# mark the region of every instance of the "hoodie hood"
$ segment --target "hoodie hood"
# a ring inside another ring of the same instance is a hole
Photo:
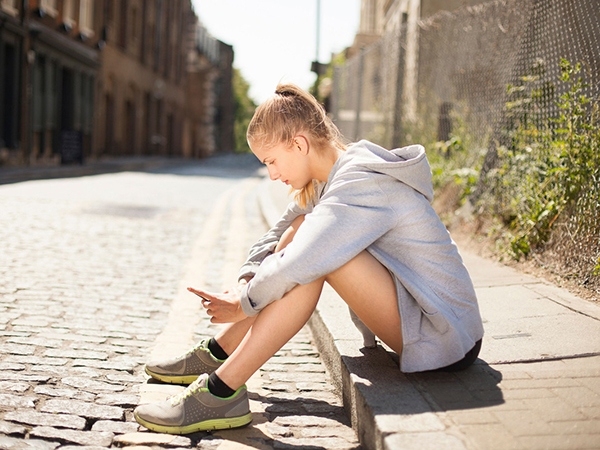
[[[427,160],[424,147],[420,145],[412,145],[389,151],[380,146],[365,140],[361,140],[357,143],[351,145],[342,157],[338,161],[340,165],[339,169],[347,165],[354,167],[358,166],[372,172],[380,173],[390,176],[414,189],[426,197],[429,202],[433,202],[433,189],[431,179],[431,170]]]

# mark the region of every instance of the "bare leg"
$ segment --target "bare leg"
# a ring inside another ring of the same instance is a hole
[[[233,324],[231,324],[223,328],[215,337],[216,340],[224,351],[229,355],[232,354],[242,341],[256,320],[256,316],[255,316]],[[279,252],[291,242],[296,232],[304,220],[304,216],[300,216],[293,221],[288,229],[284,232],[275,249],[275,252]]]
[[[301,329],[310,317],[318,301],[325,280],[321,279],[306,285],[299,285],[287,293],[283,298],[268,305],[257,316],[253,325],[239,346],[215,373],[232,389],[237,389],[242,385],[291,338]]]
[[[259,313],[256,320],[240,345],[224,364],[215,372],[231,389],[237,389],[298,331],[310,317],[317,303],[325,279],[319,279],[307,285],[299,285],[290,291],[280,300],[273,302]],[[400,353],[402,349],[401,323],[397,305],[397,297],[394,283],[391,274],[371,255],[364,251],[348,263],[325,278],[371,330],[396,352]]]
[[[402,348],[401,322],[397,304],[397,296],[394,282],[388,270],[371,255],[364,250],[347,264],[323,278],[306,285],[299,285],[290,291],[281,299],[270,304],[258,314],[240,344],[223,365],[217,369],[216,373],[230,388],[237,389],[242,385],[277,351],[300,330],[309,318],[317,304],[324,282],[327,281],[346,302],[358,316],[378,337],[395,351],[401,354]],[[297,227],[291,226],[282,237],[281,249],[291,241],[304,217],[298,218]]]
[[[400,354],[402,350],[401,322],[398,308],[396,287],[392,276],[384,266],[366,251],[363,251],[348,263],[332,273],[326,276],[326,280],[342,298],[367,327],[393,350]],[[284,234],[276,250],[279,251],[290,243],[304,220],[304,216],[300,216],[295,220]]]
[[[253,324],[256,319],[256,315],[236,323],[229,324],[220,331],[214,337],[222,349],[229,355],[231,355],[242,341],[244,337]]]
[[[363,251],[348,263],[327,276],[326,280],[371,331],[390,347],[400,355],[402,349],[402,341],[401,324],[397,301],[397,294],[394,281],[389,271],[367,251]]]

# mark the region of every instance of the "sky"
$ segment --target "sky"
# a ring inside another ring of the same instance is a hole
[[[311,63],[316,58],[316,34],[317,0],[192,0],[196,14],[212,36],[234,47],[234,67],[238,68],[250,86],[249,95],[258,105],[274,92],[277,84],[281,82],[290,82],[308,90],[314,82],[316,75],[310,71]],[[330,61],[332,53],[338,53],[352,44],[359,25],[360,13],[360,0],[320,0],[320,42],[319,61],[324,64]]]

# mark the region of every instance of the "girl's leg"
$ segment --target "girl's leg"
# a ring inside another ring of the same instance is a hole
[[[250,317],[242,321],[224,327],[214,338],[228,355],[232,354],[242,341],[253,324],[257,316],[253,317]],[[275,252],[279,252],[291,242],[296,232],[305,219],[303,215],[296,218],[290,225],[288,229],[284,232],[275,249]]]
[[[228,324],[219,331],[214,337],[220,346],[228,355],[232,354],[241,342],[253,324],[257,316],[253,317],[249,317],[246,319],[236,323]]]
[[[326,280],[371,331],[398,354],[402,352],[402,341],[401,324],[395,283],[389,271],[367,251],[363,251],[348,263],[337,270],[326,276]]]
[[[246,425],[251,419],[246,390],[238,390],[253,374],[305,324],[315,308],[325,280],[331,283],[367,326],[396,351],[400,352],[402,347],[401,331],[394,282],[389,272],[368,253],[362,252],[350,262],[331,274],[306,285],[298,285],[281,299],[270,304],[259,313],[240,344],[224,363],[208,378],[204,374],[181,394],[165,402],[139,406],[135,411],[135,419],[146,427],[156,431],[182,434],[215,427],[219,429]],[[236,393],[223,399],[213,395],[203,387],[210,387],[211,379],[215,375]],[[194,397],[197,401],[185,402],[188,397]],[[190,408],[190,419],[185,413]],[[200,411],[197,405],[203,405]]]
[[[395,284],[389,271],[371,255],[364,250],[348,263],[325,277],[307,285],[299,285],[290,291],[281,299],[270,304],[256,316],[248,319],[254,319],[240,344],[227,360],[216,372],[220,379],[232,389],[237,389],[242,385],[277,351],[298,332],[310,317],[318,301],[325,280],[329,283],[369,329],[391,348],[400,354],[402,350],[401,322],[397,304],[397,296]],[[304,216],[299,216],[283,235],[275,251],[280,251],[292,241],[295,234],[304,220]]]
[[[328,276],[306,285],[299,285],[290,291],[281,299],[272,303],[259,313],[253,325],[237,349],[216,372],[220,379],[232,389],[237,389],[242,385],[278,350],[292,337],[296,334],[309,318],[316,306],[325,280],[331,285],[361,319],[378,337],[395,351],[400,353],[402,349],[402,341],[400,317],[398,310],[395,285],[390,272],[365,250],[348,263]]]
[[[325,279],[320,279],[306,285],[298,285],[286,294],[283,298],[268,305],[256,317],[254,323],[238,347],[215,373],[226,385],[235,390],[241,386],[290,339],[301,329],[310,317],[318,301]]]

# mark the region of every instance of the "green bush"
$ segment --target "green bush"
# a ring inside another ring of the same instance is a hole
[[[243,77],[238,68],[233,68],[233,78],[232,83],[235,109],[234,110],[234,126],[235,152],[239,153],[250,152],[246,137],[246,133],[248,126],[256,108],[256,104],[249,96],[248,92],[250,87],[248,83]]]
[[[432,182],[435,190],[438,191],[452,184],[459,186],[458,201],[462,204],[468,197],[472,195],[478,183],[482,163],[485,156],[485,149],[472,139],[466,119],[467,115],[463,108],[457,107],[452,111],[453,131],[447,141],[438,141],[426,146],[428,159],[432,170]]]
[[[536,76],[523,77],[523,86],[516,87],[509,86],[509,94],[519,93],[519,97],[506,103],[507,116],[512,119],[508,128],[509,144],[498,149],[499,165],[487,174],[487,182],[492,188],[495,214],[503,217],[509,228],[510,252],[517,259],[541,247],[549,240],[555,224],[566,215],[575,215],[584,218],[596,214],[598,203],[597,189],[590,197],[590,187],[597,186],[600,181],[600,119],[598,102],[594,106],[582,92],[586,86],[581,75],[581,64],[574,65],[562,59],[560,80],[568,88],[555,102],[560,111],[556,118],[545,117],[539,114],[548,108],[535,108],[555,92],[549,84],[537,89],[531,88],[527,85],[536,81]],[[517,111],[511,118],[509,113]]]

